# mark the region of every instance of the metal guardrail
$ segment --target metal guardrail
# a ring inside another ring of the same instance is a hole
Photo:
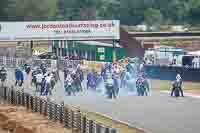
[[[22,58],[8,57],[4,56],[0,56],[0,66],[3,66],[9,68],[13,68],[18,66],[22,66],[26,63],[28,62],[31,63],[32,66],[37,66],[41,64],[45,64],[47,67],[51,67],[52,65],[51,59],[34,59],[30,58],[28,59]],[[68,67],[70,66],[75,67],[79,64],[80,64],[81,61],[80,60],[76,60],[62,59],[58,59],[57,62],[57,68],[61,69],[62,70],[63,70]]]
[[[58,67],[60,70],[64,70],[64,69],[69,67],[70,66],[74,68],[79,64],[82,62],[79,60],[74,60],[62,59],[58,59],[58,63],[57,61]]]
[[[41,114],[42,115],[47,116],[49,120],[56,122],[59,122],[66,128],[72,129],[73,132],[82,133],[119,133],[119,130],[109,127],[108,127],[101,123],[96,122],[96,121],[89,118],[80,111],[80,109],[77,109],[67,106],[64,105],[64,102],[59,103],[59,104],[49,98],[45,99],[41,97],[35,96],[25,92],[24,91],[23,89],[19,90],[17,90],[14,88],[2,87],[4,88],[0,88],[0,101],[3,102],[17,106],[23,106],[34,113],[37,112]]]
[[[11,67],[11,68],[19,66],[24,66],[24,64],[28,62],[31,63],[32,66],[37,66],[41,64],[45,64],[47,67],[51,67],[51,60],[49,59],[33,59],[29,58],[29,59],[22,58],[8,57],[4,56],[0,56],[0,66],[9,67],[7,68]]]
[[[0,66],[11,67],[21,66],[25,64],[26,60],[27,59],[21,58],[17,58],[2,56],[0,56]]]
[[[46,66],[46,67],[50,68],[52,64],[51,65],[51,60],[49,59],[32,59],[31,62],[32,66],[39,66],[41,64],[45,64]]]

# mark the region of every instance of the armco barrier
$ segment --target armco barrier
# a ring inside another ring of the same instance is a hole
[[[58,63],[57,61],[58,66],[57,66],[60,70],[64,70],[64,69],[69,67],[70,66],[75,67],[79,64],[80,64],[81,61],[79,60],[74,60],[62,59],[58,59]]]
[[[75,133],[120,133],[119,130],[108,127],[102,124],[96,122],[96,121],[89,118],[81,113],[80,109],[75,109],[68,106],[64,107],[64,102],[63,102],[59,104],[49,98],[45,99],[40,97],[31,95],[32,94],[25,93],[23,89],[21,90],[17,90],[13,88],[3,87],[4,88],[0,88],[0,100],[1,102],[5,102],[16,106],[23,106],[34,113],[35,112],[37,112],[48,117],[48,119],[56,122],[60,122],[64,127],[69,128]]]
[[[25,58],[16,58],[12,57],[0,56],[0,66],[9,67],[14,68],[12,67],[23,66],[25,64],[26,60]]]
[[[31,63],[32,66],[37,66],[41,64],[45,64],[47,67],[51,67],[52,66],[52,62],[51,61],[53,60],[47,59],[31,59],[31,58],[28,60],[24,58],[16,58],[12,57],[0,56],[0,66],[3,66],[9,68],[14,68],[20,66],[24,66],[24,64],[28,62]]]
[[[53,63],[56,63],[51,61],[53,60],[49,59],[36,59],[28,58],[30,59],[20,58],[8,57],[4,56],[0,56],[0,66],[3,66],[9,68],[14,68],[20,66],[24,66],[25,63],[29,63],[33,66],[38,66],[42,64],[45,64],[47,68],[48,67],[55,67],[55,64],[57,68],[61,70],[65,70],[64,69],[69,67],[70,66],[75,67],[82,62],[80,60],[76,60],[62,59],[58,59],[56,64]]]
[[[175,80],[177,73],[181,74],[182,79],[185,81],[190,81],[199,82],[200,80],[200,69],[194,68],[181,67],[171,66],[167,66],[151,65],[145,65],[144,68],[148,78],[152,79],[165,80],[171,80],[171,81]]]

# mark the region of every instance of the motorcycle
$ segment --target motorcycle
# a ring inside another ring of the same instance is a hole
[[[68,77],[66,81],[65,80],[64,88],[65,86],[65,91],[69,97],[70,95],[71,97],[72,92],[74,96],[75,94],[75,89],[73,85],[73,79]]]
[[[114,82],[112,78],[108,78],[110,79],[107,79],[105,86],[105,87],[107,91],[107,96],[109,99],[116,98],[115,90],[114,86]]]

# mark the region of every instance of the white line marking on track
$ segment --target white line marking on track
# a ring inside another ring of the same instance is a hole
[[[195,98],[196,98],[200,99],[200,95],[197,95],[189,93],[184,93],[184,96]],[[168,91],[160,91],[161,93],[165,93],[170,94],[172,92]]]

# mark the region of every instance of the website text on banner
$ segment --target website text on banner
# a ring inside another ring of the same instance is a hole
[[[0,22],[0,41],[17,41],[38,40],[98,40],[102,39],[115,40],[119,40],[120,38],[119,28],[120,26],[120,21],[116,20],[106,20],[102,21],[62,21],[34,22]]]

